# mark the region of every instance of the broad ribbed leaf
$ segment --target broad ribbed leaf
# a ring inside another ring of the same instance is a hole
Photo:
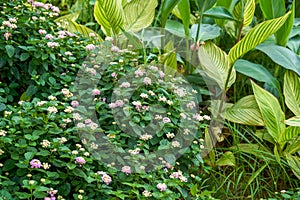
[[[201,46],[198,52],[198,56],[199,58],[200,64],[207,76],[208,76],[218,83],[219,87],[224,90],[226,90],[235,82],[236,74],[235,70],[233,69],[229,75],[229,72],[230,68],[227,54],[214,44],[215,43],[210,42],[206,42],[205,44]],[[225,88],[225,84],[228,76],[230,77],[228,83],[227,88]]]
[[[262,11],[264,16],[267,20],[279,17],[285,14],[286,11],[285,6],[285,1],[283,0],[260,0],[260,7]]]
[[[300,135],[300,127],[298,126],[290,126],[287,128],[286,129],[283,135],[282,136],[280,143],[284,143],[291,140],[296,138],[296,137]]]
[[[241,41],[238,42],[230,51],[228,55],[229,55],[230,62],[233,63],[240,57],[255,47],[260,44],[265,40],[271,35],[275,33],[284,23],[290,14],[290,12],[287,13],[287,14],[279,18],[274,19],[265,21],[259,24],[250,30]]]
[[[300,77],[295,73],[291,71],[287,71],[284,76],[284,91],[283,91],[285,98],[285,102],[288,107],[295,115],[300,116]]]
[[[125,17],[124,22],[124,29],[127,31],[137,32],[143,28],[150,26],[154,18],[155,13],[155,9],[157,6],[157,0],[146,0],[148,1],[142,0],[133,0],[131,1],[125,5],[124,10]]]
[[[81,34],[85,36],[86,37],[90,37],[90,33],[94,33],[97,37],[98,40],[102,41],[102,38],[95,32],[91,29],[90,29],[83,25],[78,24],[75,22],[71,21],[67,21],[68,23],[69,24],[65,27],[69,32],[76,33],[76,32]]]
[[[300,179],[300,158],[297,156],[293,156],[289,154],[286,155],[286,156],[288,164],[297,178]]]
[[[55,22],[60,23],[60,22],[69,21],[73,21],[75,22],[78,18],[80,13],[78,12],[75,13],[64,15],[56,19]]]
[[[285,119],[285,124],[291,126],[296,126],[300,127],[300,116],[295,116],[291,118],[290,118],[286,120]]]
[[[300,151],[300,140],[293,140],[295,141],[291,141],[284,151],[284,153],[289,154],[293,154]]]
[[[255,48],[263,52],[267,55],[276,63],[287,69],[293,70],[295,72],[300,76],[300,57],[296,54],[288,49],[284,47],[279,46],[274,44],[262,44],[258,46]]]
[[[106,36],[110,36],[116,34],[117,34],[121,31],[120,27],[123,25],[125,16],[124,17],[124,12],[122,6],[122,0],[96,0],[94,7],[94,15],[95,19],[101,26],[102,31],[104,32]]]
[[[235,157],[233,153],[229,151],[225,152],[216,162],[216,165],[219,166],[235,166],[236,164]]]
[[[168,18],[170,14],[177,4],[178,4],[180,0],[165,0],[162,2],[161,15],[161,22],[162,28],[164,28],[166,24]]]
[[[271,157],[272,160],[272,154],[267,148],[262,145],[254,144],[247,144],[241,143],[229,148],[234,150],[242,152],[256,156],[256,157],[264,159],[264,160]]]
[[[214,7],[208,10],[204,13],[204,16],[206,16],[218,19],[222,19],[235,20],[235,19],[231,13],[226,9],[222,7],[216,6],[218,7]]]
[[[233,13],[234,17],[237,19],[243,20],[243,27],[246,27],[250,25],[252,21],[255,11],[255,0],[241,0],[235,7]]]
[[[253,95],[249,95],[249,96],[244,97],[241,99],[231,107],[227,109],[226,108],[225,117],[226,119],[232,122],[246,125],[259,126],[263,126],[264,124],[259,108]]]
[[[181,18],[183,23],[186,36],[189,36],[189,32],[190,18],[190,12],[191,14],[190,8],[190,4],[189,0],[181,0],[178,5],[177,7],[180,13]]]
[[[277,142],[281,141],[281,137],[285,130],[285,126],[284,122],[285,118],[284,112],[282,111],[279,103],[277,99],[271,94],[267,91],[263,89],[256,84],[252,81],[251,80],[254,94],[256,101],[262,115],[262,116],[265,126],[269,133],[271,135],[275,142]]]

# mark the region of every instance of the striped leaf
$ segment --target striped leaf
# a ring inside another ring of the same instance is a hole
[[[226,119],[232,122],[246,125],[259,126],[263,126],[264,124],[260,111],[255,99],[254,95],[251,95],[244,97],[241,99],[231,107],[227,109],[226,108],[225,117]]]
[[[90,29],[83,25],[81,25],[73,21],[68,21],[67,20],[68,24],[65,28],[70,32],[75,33],[79,33],[85,36],[86,37],[90,37],[90,33],[94,33],[95,34],[97,39],[100,41],[102,41],[102,38],[95,32],[91,29]]]
[[[286,129],[281,138],[280,144],[281,143],[285,143],[296,138],[296,137],[300,135],[300,127],[298,126],[290,126],[287,128]]]
[[[271,135],[275,142],[280,142],[281,140],[282,134],[283,134],[285,130],[285,126],[284,122],[285,118],[284,112],[281,109],[280,105],[278,101],[272,94],[265,90],[260,87],[252,81],[251,80],[254,94],[257,104],[262,115],[262,118],[264,122],[265,126],[269,133]]]
[[[255,0],[242,0],[244,1],[240,1],[235,7],[233,11],[233,14],[236,19],[240,19],[242,21],[243,19],[243,27],[246,27],[250,25],[252,21],[255,11]]]
[[[218,83],[219,87],[224,90],[226,90],[235,82],[236,74],[235,70],[233,69],[229,75],[229,73],[230,67],[228,57],[228,55],[212,42],[207,42],[203,45],[202,45],[198,52],[198,56],[200,61],[200,64],[202,68],[206,74],[208,76]],[[227,87],[228,88],[225,88],[225,84],[228,76],[229,76],[229,81]]]
[[[291,118],[290,118],[286,120],[285,119],[285,124],[291,126],[299,126],[300,128],[300,116],[296,116]]]
[[[123,9],[124,11],[125,16],[124,20],[124,24],[123,28],[127,31],[137,32],[143,28],[150,26],[153,21],[155,14],[155,10],[157,6],[158,5],[157,0],[150,0],[144,1],[146,0],[131,0],[130,2],[125,5]]]
[[[291,71],[287,71],[284,76],[284,88],[283,92],[285,97],[285,102],[287,106],[295,115],[300,116],[300,78],[296,73]]]
[[[300,179],[300,158],[297,156],[293,156],[289,154],[286,155],[286,156],[288,164],[297,178]]]
[[[73,21],[75,22],[78,18],[80,13],[79,12],[75,12],[75,13],[64,15],[56,19],[55,22],[60,23],[66,21]]]
[[[121,31],[120,27],[123,25],[125,16],[124,17],[124,13],[122,5],[122,0],[96,0],[94,7],[94,15],[95,19],[101,26],[102,31],[104,32],[106,36],[110,36],[116,34],[117,34]],[[134,11],[129,11],[132,12]]]
[[[285,154],[293,154],[300,151],[300,140],[296,140],[298,139],[295,140],[290,142],[289,145],[287,145],[286,149],[284,151]]]
[[[265,21],[259,24],[250,30],[241,41],[238,42],[230,51],[228,55],[229,55],[229,59],[232,64],[240,57],[255,47],[260,44],[265,40],[271,35],[275,33],[285,22],[291,13],[289,11],[288,13],[281,17],[270,20]]]

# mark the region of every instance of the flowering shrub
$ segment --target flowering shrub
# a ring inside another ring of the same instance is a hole
[[[61,29],[54,21],[59,15],[59,9],[53,5],[32,1],[24,1],[18,0],[16,1],[10,1],[6,3],[0,2],[0,10],[1,14],[0,21],[0,82],[7,83],[10,97],[1,102],[3,103],[17,101],[21,98],[26,100],[36,96],[45,98],[51,94],[60,90],[64,85],[69,86],[74,79],[79,65],[89,53],[85,51],[95,44],[94,40],[88,39]]]

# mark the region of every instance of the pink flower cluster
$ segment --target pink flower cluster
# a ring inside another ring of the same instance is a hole
[[[56,195],[58,191],[59,190],[55,190],[52,188],[51,187],[49,191],[46,192],[51,196],[49,197],[44,197],[44,200],[56,200],[55,194]]]
[[[84,158],[82,157],[76,157],[75,160],[76,165],[77,163],[81,165],[85,164],[86,162]]]
[[[110,102],[109,107],[112,109],[119,107],[123,107],[124,103],[124,101],[122,100],[117,100],[113,103],[111,103]]]
[[[31,168],[41,168],[42,166],[42,162],[41,164],[40,160],[36,159],[34,159],[30,161]]]
[[[61,46],[58,44],[60,43],[54,42],[47,42],[47,45],[49,48],[53,48]]]
[[[60,11],[58,7],[54,6],[53,5],[48,3],[46,4],[45,4],[41,2],[37,2],[32,0],[28,0],[29,4],[30,2],[32,6],[35,7],[39,7],[43,8],[47,10],[51,9],[53,11],[51,12],[59,13]]]
[[[95,49],[96,47],[96,46],[92,44],[89,44],[85,47],[87,48],[85,49],[90,51]]]
[[[112,179],[107,173],[102,171],[98,171],[97,173],[98,175],[102,175],[102,180],[106,185],[110,185],[109,184],[112,180]]]
[[[158,182],[157,187],[161,192],[166,190],[167,189],[167,185],[164,183],[159,183]]]
[[[130,166],[123,166],[121,170],[123,173],[127,173],[125,174],[127,175],[131,173],[131,169]]]

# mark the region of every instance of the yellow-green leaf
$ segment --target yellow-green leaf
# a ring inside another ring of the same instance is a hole
[[[259,126],[263,126],[264,124],[259,108],[253,95],[249,95],[249,96],[244,97],[241,99],[231,107],[226,109],[225,116],[226,119],[232,122],[233,122],[246,125]]]
[[[235,157],[233,153],[229,151],[225,152],[216,162],[216,165],[219,166],[235,166],[236,164]]]
[[[75,12],[75,13],[64,15],[56,19],[55,22],[60,23],[67,21],[73,21],[75,22],[78,18],[80,13],[79,12]]]
[[[155,14],[155,9],[158,5],[157,0],[132,0],[124,6],[124,12],[125,16],[124,21],[124,29],[127,31],[137,32],[143,28],[150,26],[153,21]]]
[[[182,17],[178,8],[178,6],[177,6],[172,10],[172,14],[173,14],[178,18],[182,20]],[[190,25],[195,24],[197,19],[196,18],[193,14],[190,13],[190,20],[189,18],[190,22],[189,20]]]
[[[282,134],[284,133],[285,129],[285,123],[284,125],[285,117],[284,113],[281,109],[280,105],[278,101],[272,94],[265,90],[260,87],[252,81],[251,81],[254,94],[256,101],[262,115],[262,116],[265,126],[269,133],[271,135],[275,142],[280,142],[281,140]]]
[[[165,77],[166,79],[170,79],[169,75],[171,75],[173,78],[177,71],[177,61],[175,49],[173,44],[172,41],[169,41],[165,47],[165,51],[164,66],[164,71],[166,75]]]
[[[289,16],[291,12],[288,12],[288,13],[281,17],[265,21],[259,24],[250,30],[241,41],[240,41],[234,46],[231,49],[228,55],[229,59],[232,64],[240,57],[264,41],[271,35],[275,33],[285,22]]]
[[[261,141],[265,140],[273,144],[275,144],[275,142],[271,135],[266,131],[268,130],[257,130],[255,134],[255,136],[259,138]]]
[[[284,153],[289,154],[293,154],[300,151],[300,140],[295,139],[294,141],[290,141],[285,150]]]
[[[250,25],[252,21],[255,11],[255,0],[242,0],[244,1],[240,1],[235,7],[233,11],[233,15],[234,15],[236,19],[240,19],[243,20],[243,27],[246,27]]]
[[[299,126],[300,128],[300,116],[295,116],[291,118],[290,118],[286,120],[285,119],[285,124],[289,125],[290,126]]]
[[[292,140],[299,136],[300,132],[300,127],[296,126],[290,126],[287,128],[286,129],[281,138],[281,139],[280,143],[284,143],[288,141]]]
[[[283,92],[285,97],[285,102],[287,106],[295,115],[300,116],[300,78],[296,73],[291,71],[287,71],[284,76],[284,88]]]
[[[106,36],[110,36],[119,33],[121,29],[119,28],[123,25],[125,16],[124,17],[124,13],[122,5],[122,0],[96,0],[94,7],[94,15],[95,19],[101,26],[102,31],[104,32]],[[131,11],[129,12],[134,12],[132,11]]]
[[[300,158],[296,156],[293,156],[289,154],[286,155],[286,156],[288,164],[297,178],[300,179]]]
[[[253,155],[257,157],[265,160],[266,159],[272,159],[272,153],[265,147],[261,145],[255,144],[247,144],[241,143],[229,148],[237,151],[242,152]]]
[[[95,32],[91,29],[90,29],[83,25],[81,25],[75,22],[71,21],[67,21],[68,23],[69,24],[64,27],[70,32],[75,33],[79,33],[85,36],[86,37],[90,37],[90,33],[94,33],[92,34],[96,35],[96,39],[100,41],[102,41],[102,38]]]
[[[218,83],[219,87],[224,90],[227,90],[235,81],[236,77],[236,73],[234,69],[233,68],[230,74],[229,73],[230,67],[229,62],[228,55],[212,42],[206,42],[205,44],[201,46],[198,52],[199,62],[200,60],[200,65],[206,74],[208,76]],[[225,84],[228,76],[230,77],[228,83],[227,88],[225,88]]]

